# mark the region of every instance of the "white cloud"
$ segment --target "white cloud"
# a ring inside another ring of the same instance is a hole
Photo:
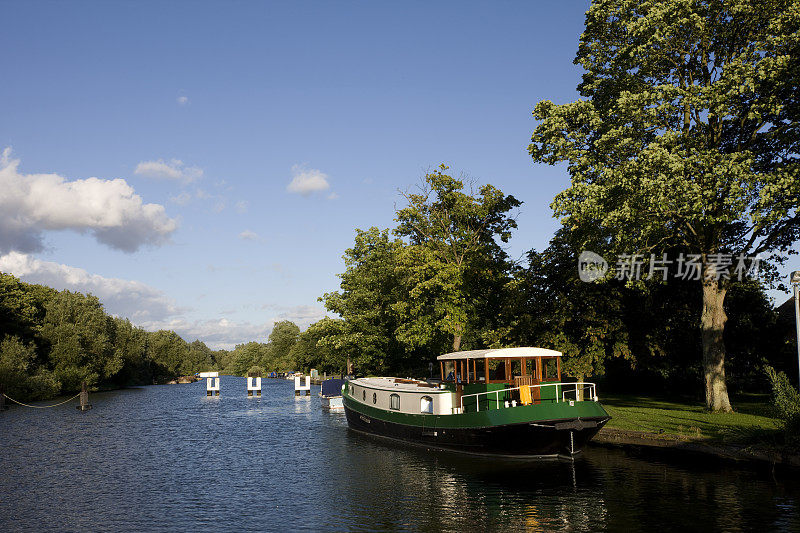
[[[332,192],[326,197],[330,200],[334,200],[339,198],[339,196],[336,192]]]
[[[185,191],[183,191],[176,196],[170,197],[170,201],[178,205],[185,206],[190,202],[192,198],[191,194]]]
[[[324,310],[318,307],[305,305],[291,307],[281,306],[267,306],[273,309],[282,311],[275,317],[263,323],[241,322],[232,321],[226,318],[190,321],[180,318],[144,325],[147,330],[168,329],[176,331],[181,337],[190,342],[195,339],[201,340],[213,349],[233,349],[235,345],[253,341],[266,343],[275,323],[282,320],[290,320],[299,326],[301,330],[305,330],[309,325],[325,316]]]
[[[203,175],[203,171],[200,167],[186,166],[180,159],[173,159],[169,161],[159,160],[150,161],[142,161],[135,167],[134,174],[150,178],[181,181],[185,183],[189,183],[200,179]]]
[[[12,252],[0,257],[0,271],[10,273],[27,282],[46,285],[59,290],[67,290],[93,294],[101,300],[107,312],[121,317],[128,318],[135,323],[168,319],[186,311],[179,307],[162,292],[141,282],[105,277],[95,274],[89,274],[86,270],[53,262],[43,261],[26,254]]]
[[[268,337],[272,330],[274,321],[270,321],[260,324],[255,324],[248,322],[236,322],[223,318],[219,319],[199,320],[190,321],[182,318],[141,324],[145,329],[152,331],[163,329],[173,330],[189,342],[199,339],[213,349],[233,349],[236,345],[253,341],[260,342],[267,342]]]
[[[7,147],[0,157],[0,253],[12,251],[30,252],[43,250],[43,235],[44,231],[67,230],[92,233],[96,240],[113,248],[132,253],[145,244],[163,244],[177,227],[177,221],[168,217],[163,206],[158,204],[144,204],[142,199],[124,179],[103,180],[95,177],[70,181],[56,174],[23,174],[18,171],[19,160],[10,158],[11,151]]]
[[[308,196],[313,193],[327,190],[331,187],[328,181],[328,176],[324,173],[317,169],[308,169],[301,165],[294,165],[292,168],[292,179],[286,188],[288,192]]]
[[[275,322],[283,320],[288,320],[293,322],[299,326],[301,330],[304,330],[310,325],[326,316],[325,310],[321,306],[309,305],[285,306],[272,303],[267,303],[260,306],[260,310],[271,311],[277,313],[276,318],[272,320]]]
[[[255,241],[260,240],[260,238],[258,234],[250,230],[244,230],[238,235],[240,239],[244,240]]]
[[[177,103],[182,106],[187,105],[189,102],[189,100],[187,96],[182,95],[176,98]]]
[[[46,285],[59,290],[68,290],[93,294],[99,298],[108,313],[129,319],[136,325],[150,331],[162,329],[173,330],[189,342],[198,339],[204,342],[213,349],[233,349],[235,345],[253,341],[266,342],[274,324],[281,320],[290,320],[296,323],[302,330],[325,315],[323,308],[309,305],[292,306],[262,305],[262,311],[270,310],[273,317],[259,323],[244,321],[239,322],[225,318],[189,320],[185,315],[189,310],[178,306],[160,290],[140,282],[106,277],[89,273],[83,269],[48,261],[43,261],[26,254],[12,252],[0,257],[0,271],[10,273],[27,282]],[[242,309],[225,310],[220,314],[233,314]]]
[[[237,212],[237,213],[242,214],[246,213],[248,209],[248,202],[246,201],[240,201],[235,204],[235,208]]]
[[[293,322],[299,326],[301,330],[305,330],[311,324],[321,319],[326,315],[325,311],[321,307],[309,305],[297,305],[299,306],[283,307],[283,312],[279,313],[278,318],[281,320],[288,320]]]

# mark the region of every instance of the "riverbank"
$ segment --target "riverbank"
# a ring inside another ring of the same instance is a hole
[[[702,405],[687,401],[671,400],[625,395],[607,395],[601,402],[613,418],[592,441],[595,446],[630,447],[644,449],[661,454],[714,457],[720,460],[755,462],[800,467],[800,450],[785,445],[780,421],[772,417],[768,398],[764,395],[752,395],[739,398],[734,403],[735,412],[720,414],[706,412]]]

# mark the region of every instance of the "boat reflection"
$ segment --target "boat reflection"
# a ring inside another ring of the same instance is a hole
[[[657,529],[665,524],[684,524],[691,529],[701,526],[717,530],[793,530],[800,524],[800,514],[796,500],[786,496],[786,490],[797,491],[797,486],[773,485],[771,490],[749,490],[753,483],[765,487],[764,473],[744,470],[729,470],[724,467],[695,465],[685,468],[629,455],[619,450],[590,448],[576,461],[525,461],[478,457],[397,445],[350,432],[347,441],[347,481],[335,503],[344,520],[360,517],[370,528],[385,529],[405,528],[448,531],[509,529],[531,531],[611,531]]]

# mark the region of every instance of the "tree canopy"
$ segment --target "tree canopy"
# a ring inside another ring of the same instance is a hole
[[[393,306],[403,298],[398,263],[403,244],[400,240],[391,238],[388,231],[373,227],[368,230],[357,230],[353,247],[346,250],[344,255],[345,271],[341,275],[340,291],[324,294],[320,299],[328,310],[339,315],[343,321],[327,323],[326,332],[320,342],[348,355],[352,363],[361,371],[375,371],[402,365],[408,356],[395,334],[399,324],[397,313]]]
[[[573,184],[555,198],[552,206],[567,227],[596,227],[609,233],[608,248],[618,253],[659,253],[677,245],[701,258],[703,307],[701,316],[707,406],[714,410],[730,410],[725,380],[723,331],[725,325],[724,298],[731,281],[719,272],[719,258],[768,255],[773,265],[782,261],[800,235],[800,181],[798,177],[800,41],[800,2],[788,0],[760,2],[739,1],[653,0],[649,1],[607,0],[591,4],[575,61],[586,71],[578,88],[583,99],[559,106],[548,100],[537,103],[534,114],[539,121],[528,150],[535,161],[552,164],[567,162]]]
[[[416,189],[402,193],[406,205],[395,211],[397,225],[392,232],[375,228],[356,230],[355,245],[344,254],[346,270],[341,275],[341,291],[326,293],[321,299],[328,310],[339,315],[343,321],[329,323],[327,327],[332,333],[321,336],[319,343],[347,354],[360,371],[413,370],[426,369],[432,355],[460,349],[463,344],[480,345],[495,332],[504,292],[513,266],[501,244],[508,241],[517,222],[507,213],[521,203],[512,196],[507,196],[491,185],[476,186],[450,176],[445,165],[426,174]]]
[[[448,167],[442,163],[438,168],[426,174],[417,190],[403,193],[407,206],[397,210],[395,234],[408,240],[399,257],[403,283],[410,297],[396,304],[395,308],[402,318],[397,334],[401,341],[414,347],[430,343],[438,333],[452,338],[452,350],[457,352],[468,329],[480,331],[486,318],[492,316],[486,308],[498,303],[490,298],[501,291],[510,267],[508,256],[501,244],[509,241],[512,231],[517,228],[516,220],[507,213],[522,204],[517,199],[488,184],[478,187],[446,174]]]

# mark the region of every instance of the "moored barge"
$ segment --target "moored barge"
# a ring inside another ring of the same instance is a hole
[[[349,380],[341,389],[348,426],[353,430],[424,446],[476,454],[518,457],[573,457],[611,418],[599,403],[595,383],[561,382],[560,352],[539,348],[505,348],[456,352],[439,356],[441,379],[424,381],[391,377],[369,377]]]

